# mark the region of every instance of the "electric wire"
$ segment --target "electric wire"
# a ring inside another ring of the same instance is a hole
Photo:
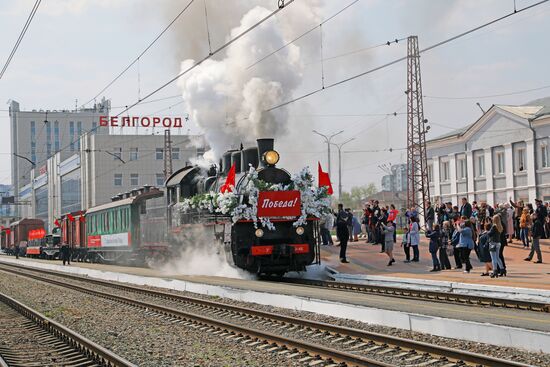
[[[228,47],[244,36],[249,33],[274,16],[279,13],[283,9],[285,9],[296,0],[290,0],[286,3],[284,8],[278,8],[261,19],[250,27],[245,30],[219,47],[214,51],[183,71],[154,90],[142,98],[142,99],[135,102],[118,114],[116,115],[117,117],[121,114],[136,106],[140,104],[145,100],[157,93],[181,77],[197,67],[210,58]]]
[[[424,98],[435,99],[458,100],[481,99],[508,96],[527,93],[541,90],[550,88],[550,85],[547,85],[535,88],[505,93],[488,95],[474,96],[439,96],[423,95]]]
[[[337,86],[388,67],[401,62],[407,59],[407,55],[399,58],[361,73],[352,76],[325,86],[324,88],[320,88],[287,101],[274,106],[264,111],[265,112],[269,112],[296,102],[323,91]],[[434,44],[426,48],[419,50],[419,54],[421,54],[446,44],[469,34],[520,13],[548,2],[550,0],[543,0],[513,12],[492,20],[481,25]]]
[[[246,70],[251,68],[277,53],[291,44],[297,41],[305,36],[309,34],[318,28],[321,28],[321,26],[337,16],[350,7],[355,4],[361,0],[355,0],[337,12],[321,22],[320,24],[313,27],[298,36],[292,40],[286,43],[277,49],[266,55],[253,63],[246,68]],[[322,55],[321,58],[322,61]]]
[[[0,73],[0,81],[12,60],[27,31],[36,13],[41,2],[41,0],[36,0],[36,1],[23,27],[17,40]]]
[[[152,47],[163,35],[186,11],[190,7],[194,0],[190,0],[188,4],[183,8],[169,24],[165,27],[145,49],[129,64],[112,80],[98,93],[92,98],[81,106],[84,106],[95,100],[112,85],[124,74]]]

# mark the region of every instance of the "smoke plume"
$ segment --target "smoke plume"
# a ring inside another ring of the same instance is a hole
[[[241,143],[246,145],[261,137],[282,137],[287,131],[288,112],[284,107],[270,112],[263,112],[268,108],[287,100],[301,83],[304,69],[303,54],[308,51],[293,43],[284,48],[269,58],[248,69],[256,61],[285,44],[302,31],[307,29],[318,23],[319,1],[311,0],[293,3],[278,16],[269,20],[228,48],[225,54],[217,59],[209,59],[178,81],[190,118],[201,127],[216,157],[232,146],[237,146]],[[233,38],[273,11],[260,6],[251,7],[248,1],[249,10],[245,12],[237,25],[231,29],[225,37],[225,41]],[[209,23],[213,28],[211,34],[219,34],[217,17],[224,14],[220,9],[228,6],[221,2],[209,2]],[[195,63],[194,59],[186,59],[181,64],[181,69],[185,70]],[[196,53],[204,47],[197,47],[198,41],[189,42],[191,53]]]

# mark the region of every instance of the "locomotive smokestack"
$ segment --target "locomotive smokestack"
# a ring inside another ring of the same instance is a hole
[[[235,171],[236,173],[240,173],[241,171],[241,151],[236,151],[231,154],[231,163],[232,165],[235,164]]]
[[[258,151],[258,158],[259,166],[265,169],[266,165],[263,161],[262,158],[263,154],[268,151],[274,150],[274,139],[272,138],[264,138],[260,139],[257,139]]]

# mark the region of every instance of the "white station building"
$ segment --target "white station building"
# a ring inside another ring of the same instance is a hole
[[[490,204],[506,202],[510,199],[534,203],[535,198],[550,201],[550,98],[544,98],[522,106],[494,105],[472,124],[468,126],[427,142],[428,171],[432,201],[459,203],[462,197],[467,197],[471,201],[485,201]]]

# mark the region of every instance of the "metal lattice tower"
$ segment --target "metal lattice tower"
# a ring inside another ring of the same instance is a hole
[[[424,120],[422,88],[420,66],[420,57],[417,36],[409,36],[407,42],[407,48],[408,52],[407,59],[407,126],[407,176],[408,180],[407,191],[407,208],[416,207],[420,216],[424,217],[424,203],[430,198],[425,135],[427,131],[425,125],[428,120]]]
[[[171,134],[170,129],[166,129],[164,133],[164,175],[166,180],[170,175],[171,175],[173,171],[172,166],[172,147]]]

